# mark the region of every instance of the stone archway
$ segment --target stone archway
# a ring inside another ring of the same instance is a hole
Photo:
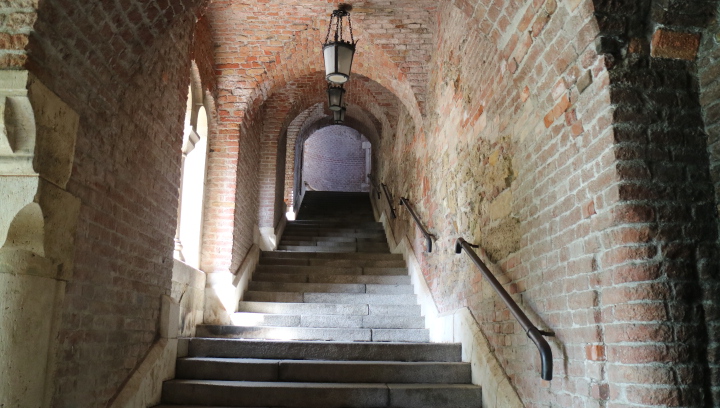
[[[178,208],[178,223],[175,241],[175,257],[180,260],[195,268],[199,268],[201,263],[202,237],[205,190],[208,150],[208,118],[207,111],[205,106],[206,102],[199,73],[197,67],[193,61],[191,71],[191,82],[188,97],[183,138],[181,170],[180,197]]]
[[[321,191],[369,192],[369,186],[367,177],[371,170],[371,145],[367,138],[359,132],[346,126],[333,125],[316,131],[304,141],[302,152],[303,156],[302,179],[303,184],[308,190]]]

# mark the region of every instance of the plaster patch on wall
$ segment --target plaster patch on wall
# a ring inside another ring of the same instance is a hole
[[[519,250],[521,234],[520,229],[520,222],[516,217],[503,218],[499,223],[484,230],[479,226],[475,233],[476,242],[486,251],[488,256],[492,262],[498,262],[506,257],[510,254]]]

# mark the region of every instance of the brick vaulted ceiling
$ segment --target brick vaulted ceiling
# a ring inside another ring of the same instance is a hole
[[[219,83],[218,101],[221,116],[240,118],[247,117],[270,102],[289,117],[276,118],[288,124],[298,113],[325,99],[325,93],[321,45],[325,38],[330,15],[337,6],[337,1],[313,0],[274,0],[256,1],[216,0],[211,2],[208,11],[216,49],[215,53]],[[437,2],[426,0],[383,1],[382,0],[354,2],[351,15],[355,37],[359,42],[353,69],[353,77],[348,85],[348,100],[371,115],[378,134],[382,134],[392,129],[383,128],[395,122],[401,109],[409,113],[418,125],[424,111],[430,60],[436,25]],[[279,98],[284,101],[283,108],[275,101]]]

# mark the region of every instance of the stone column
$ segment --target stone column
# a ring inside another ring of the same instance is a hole
[[[182,148],[181,171],[178,208],[177,213],[177,225],[175,239],[174,257],[179,260],[184,262],[185,260],[183,253],[182,254],[183,247],[180,236],[181,236],[182,214],[183,191],[185,171],[185,161],[188,155],[195,147],[196,143],[200,140],[200,137],[191,127],[187,132]]]
[[[56,338],[66,282],[72,278],[75,232],[80,206],[80,201],[65,190],[71,173],[79,118],[70,108],[26,71],[0,71],[0,329],[0,406],[23,408],[49,407],[54,384]]]

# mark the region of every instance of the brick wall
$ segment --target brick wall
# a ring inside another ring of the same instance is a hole
[[[715,191],[715,205],[716,215],[720,210],[720,112],[720,104],[718,104],[718,95],[720,95],[720,75],[718,71],[720,52],[718,32],[720,28],[717,18],[720,14],[720,8],[715,4],[714,15],[715,19],[705,30],[702,34],[697,63],[697,72],[700,95],[700,100],[707,138],[707,148],[709,159],[710,175]],[[713,379],[712,386],[713,404],[720,404],[720,334],[716,320],[714,324],[708,324],[708,335],[709,345],[708,350],[709,368]],[[717,272],[710,272],[701,277],[702,281],[706,282],[712,278],[711,284],[706,284],[705,298],[717,299],[717,285],[718,279]],[[711,303],[706,301],[704,305],[705,316],[718,316],[718,305],[717,301]],[[712,1],[707,3],[712,6]]]
[[[58,371],[53,407],[103,407],[141,360],[156,337],[161,295],[170,293],[173,241],[176,224],[183,119],[190,72],[190,55],[196,6],[191,2],[79,2],[42,1],[29,48],[28,68],[74,109],[81,117],[72,176],[67,189],[82,200],[82,206],[77,231],[74,276],[67,285],[58,340]]]
[[[211,95],[214,100],[217,96],[218,89],[217,78],[215,74],[214,47],[210,23],[207,17],[203,14],[198,20],[195,26],[194,41],[194,46],[191,51],[191,59],[194,60],[198,68],[203,90]]]
[[[477,318],[503,366],[527,406],[710,406],[716,381],[717,305],[711,294],[717,283],[716,219],[696,87],[693,83],[693,47],[710,3],[553,1],[492,3],[457,0],[441,9],[427,100],[428,117],[420,128],[408,113],[400,113],[395,138],[381,141],[379,179],[389,184],[394,196],[407,195],[431,230],[440,238],[435,253],[423,254],[424,240],[404,210],[393,224],[396,236],[409,236],[434,298],[443,312],[467,305]],[[453,255],[453,244],[458,235],[479,244],[502,281],[539,327],[557,331],[557,337],[550,340],[555,356],[555,378],[550,384],[540,381],[538,352],[465,256]]]
[[[342,191],[353,192],[368,191],[367,186],[363,186],[366,179],[366,158],[363,143],[368,140],[354,130],[345,126],[339,126],[335,125],[324,128],[313,133],[304,143],[303,158],[302,180],[309,185],[310,189],[318,191]]]
[[[716,203],[720,211],[720,72],[717,67],[720,62],[720,35],[720,25],[716,18],[715,22],[706,29],[702,36],[702,41],[697,62],[698,66],[698,79],[701,95],[700,101],[702,106],[705,123],[705,128],[708,135],[708,151],[710,156],[711,176],[715,187]],[[720,15],[720,10],[715,10],[715,16]]]
[[[710,21],[717,3],[713,1],[701,1],[693,3],[653,1],[647,14],[642,11],[632,13],[633,20],[645,22],[646,27],[629,19],[623,35],[601,25],[621,45],[625,43],[611,70],[612,101],[618,105],[615,117],[617,164],[622,180],[619,197],[624,207],[616,216],[616,223],[631,224],[633,233],[644,232],[622,242],[633,243],[632,253],[624,253],[626,264],[630,259],[641,272],[618,296],[621,310],[633,308],[634,315],[615,315],[616,321],[649,321],[640,328],[653,331],[656,341],[665,345],[662,350],[655,344],[638,341],[615,348],[618,357],[632,358],[633,369],[658,374],[634,381],[624,389],[631,401],[650,404],[661,400],[670,405],[714,406],[720,403],[717,350],[720,333],[717,329],[718,309],[716,292],[718,287],[717,216],[698,91],[696,58],[702,30]],[[668,360],[668,352],[678,352],[679,358],[658,370],[658,364]],[[649,289],[645,300],[640,305],[632,292]],[[614,369],[622,374],[619,378],[628,378],[624,367],[617,364]],[[618,45],[610,43],[608,51],[616,53]]]
[[[302,151],[296,147],[305,137],[300,134],[305,132],[308,125],[327,118],[323,104],[318,104],[307,109],[295,118],[288,128],[286,144],[285,173],[285,184],[284,199],[289,209],[295,207],[295,196],[299,188],[299,180],[295,180],[295,174],[299,173],[300,169],[300,157],[296,155],[296,151]]]
[[[0,68],[7,69],[17,69],[21,68],[25,65],[27,58],[27,53],[26,48],[28,44],[30,34],[37,17],[38,0],[17,0],[13,1],[3,2],[0,6]]]
[[[435,300],[443,311],[469,306],[527,406],[610,407],[718,404],[717,276],[717,218],[709,167],[716,164],[714,129],[714,38],[700,36],[717,1],[644,1],[540,0],[532,2],[403,0],[390,7],[365,4],[352,14],[361,43],[348,91],[348,122],[374,143],[373,172],[398,196],[407,196],[439,240],[435,253],[423,254],[424,241],[405,210],[392,225],[397,236],[409,235]],[[207,271],[235,271],[252,245],[255,227],[277,223],[290,168],[285,147],[292,136],[298,141],[324,126],[322,117],[309,114],[302,125],[294,119],[326,100],[317,45],[323,38],[332,4],[277,1],[254,3],[215,0],[196,26],[193,1],[158,2],[118,1],[75,4],[66,0],[44,0],[27,53],[24,42],[33,25],[35,1],[0,7],[1,66],[12,68],[24,63],[79,113],[82,119],[70,189],[83,203],[77,241],[76,274],[68,289],[60,336],[58,384],[54,407],[103,406],[142,357],[155,337],[160,295],[169,291],[176,212],[182,126],[191,55],[195,57],[205,89],[217,98],[219,126],[211,128],[202,268]],[[554,330],[555,380],[542,383],[535,349],[465,256],[453,255],[452,246],[458,235],[480,244],[501,279],[539,327]],[[708,161],[703,126],[709,131],[713,163]],[[699,43],[703,44],[698,65],[694,58]]]

